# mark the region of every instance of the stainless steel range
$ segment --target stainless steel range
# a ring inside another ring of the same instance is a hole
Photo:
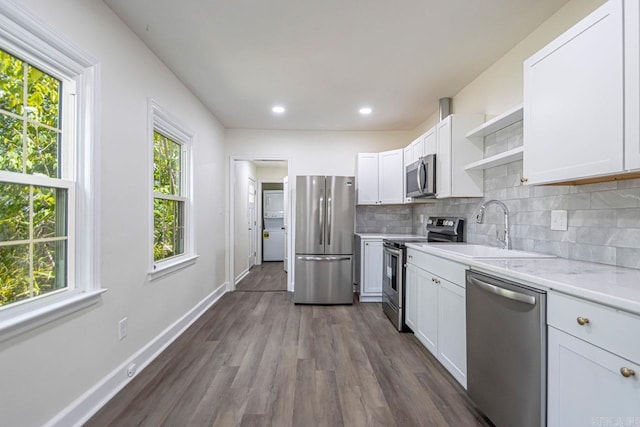
[[[427,236],[422,238],[411,236],[383,240],[383,294],[382,307],[384,312],[399,331],[410,331],[409,327],[405,325],[404,306],[405,302],[404,291],[406,276],[406,256],[407,252],[406,243],[443,242],[464,242],[464,219],[452,217],[429,217],[427,223]]]

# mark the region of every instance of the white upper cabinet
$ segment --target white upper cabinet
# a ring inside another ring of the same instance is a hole
[[[379,153],[379,199],[381,204],[401,204],[404,199],[404,185],[403,180],[404,176],[403,157],[403,149],[398,149]]]
[[[437,147],[436,128],[435,126],[421,136],[424,144],[424,148],[423,155],[434,154],[436,153]]]
[[[379,203],[378,192],[378,170],[379,158],[378,153],[358,153],[357,158],[356,172],[357,198],[358,204],[362,205]]]
[[[404,197],[404,186],[403,149],[399,149],[378,153],[358,153],[357,158],[356,178],[357,190],[357,204],[361,205],[382,204],[402,204]]]
[[[484,115],[464,115],[452,114],[436,125],[436,188],[437,198],[458,197],[483,197],[483,170],[466,171],[465,166],[470,163],[483,159],[483,143],[479,141],[471,141],[466,138],[466,133],[484,122]]]
[[[524,149],[523,178],[529,184],[552,183],[614,174],[624,172],[625,78],[623,0],[611,0],[524,62]],[[635,83],[637,96],[638,73],[636,68],[634,76],[626,75],[627,80],[632,77]],[[638,130],[638,111],[632,120],[635,124],[626,124]],[[638,160],[640,160],[637,135],[633,141]],[[636,36],[634,57],[638,55],[638,41]],[[633,20],[637,24],[638,18],[637,13]]]
[[[636,170],[640,169],[640,3],[636,0],[626,0],[624,4],[624,18],[625,40],[624,39],[625,70],[625,170]]]

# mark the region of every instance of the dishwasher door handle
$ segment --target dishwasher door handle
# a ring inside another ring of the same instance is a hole
[[[536,305],[536,298],[532,296],[524,294],[493,285],[480,280],[474,277],[468,277],[468,281],[473,284],[488,292],[492,293],[505,298],[513,300],[531,305]]]

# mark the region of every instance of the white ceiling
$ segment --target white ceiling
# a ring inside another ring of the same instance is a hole
[[[363,0],[104,0],[204,103],[226,128],[337,130],[411,130],[437,110],[437,99],[454,95],[568,1],[563,0]],[[283,104],[288,110],[278,117],[271,112],[273,104]],[[358,115],[358,109],[365,105],[373,107],[373,113],[366,117]]]

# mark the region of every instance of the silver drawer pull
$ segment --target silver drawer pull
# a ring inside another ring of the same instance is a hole
[[[584,317],[578,317],[577,319],[577,323],[582,326],[584,326],[590,323],[589,319]]]
[[[626,367],[622,367],[620,370],[621,375],[626,378],[628,378],[634,376],[635,376],[635,371],[632,369]]]

